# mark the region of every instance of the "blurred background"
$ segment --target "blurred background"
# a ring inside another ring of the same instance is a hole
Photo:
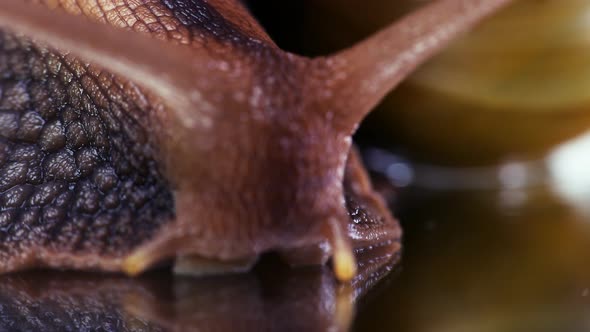
[[[590,330],[590,0],[517,0],[514,4],[453,43],[449,48],[426,64],[388,96],[364,122],[355,138],[379,188],[385,193],[404,228],[404,254],[398,271],[362,305],[355,326],[358,331],[575,331]],[[282,48],[305,56],[327,54],[349,46],[419,6],[427,4],[430,0],[310,0],[288,1],[250,0],[251,9]]]

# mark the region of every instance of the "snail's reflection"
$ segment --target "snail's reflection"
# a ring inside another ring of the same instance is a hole
[[[153,273],[137,279],[111,275],[62,272],[31,272],[0,277],[0,331],[342,331],[347,330],[354,314],[354,303],[376,280],[380,279],[391,266],[391,261],[387,264],[373,265],[365,263],[365,273],[350,286],[342,286],[335,281],[329,267],[318,267],[293,270],[273,262],[263,264],[250,274],[200,279],[184,277],[175,277],[166,272]]]

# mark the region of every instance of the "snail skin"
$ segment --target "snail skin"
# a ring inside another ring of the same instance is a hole
[[[248,269],[262,253],[275,252],[293,266],[331,263],[337,280],[348,281],[358,275],[355,254],[366,248],[379,249],[375,262],[385,263],[399,254],[401,230],[382,199],[372,189],[369,178],[353,148],[351,136],[365,115],[417,66],[457,35],[509,1],[505,0],[441,0],[425,6],[351,48],[326,57],[306,58],[280,50],[238,0],[34,0],[1,0],[0,5],[0,183],[0,273],[40,267],[124,272],[135,276],[160,263],[173,262],[177,273],[194,274],[220,273]]]

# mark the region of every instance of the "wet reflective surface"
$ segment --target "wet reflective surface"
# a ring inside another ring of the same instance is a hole
[[[351,312],[350,294],[337,289],[330,272],[322,269],[310,269],[291,272],[273,270],[272,274],[266,273],[207,279],[175,278],[166,273],[154,274],[138,279],[101,275],[46,272],[39,272],[0,277],[0,331],[333,331],[344,330]]]
[[[400,265],[376,286],[358,283],[349,288],[336,285],[328,267],[291,270],[270,260],[250,274],[208,279],[180,278],[161,270],[136,280],[109,275],[59,272],[33,272],[0,277],[0,331],[345,331],[353,316],[352,304],[358,296],[358,312],[352,323],[352,331],[577,331],[590,329],[590,217],[584,203],[590,192],[566,186],[557,164],[570,161],[562,155],[579,151],[565,151],[556,154],[547,163],[525,167],[521,173],[514,172],[512,180],[517,182],[517,175],[530,176],[531,170],[545,174],[544,181],[520,182],[523,186],[498,185],[452,188],[429,187],[427,181],[409,183],[407,187],[399,189],[395,197],[396,214],[402,221],[405,233],[403,258]],[[413,179],[424,178],[421,170],[415,169]],[[497,167],[497,176],[507,176],[505,168]],[[392,187],[381,186],[382,190],[391,193]],[[480,176],[489,177],[491,171]]]
[[[400,191],[395,207],[404,229],[404,252],[397,276],[369,304],[361,309],[355,324],[356,331],[398,331],[402,332],[443,331],[581,331],[590,329],[590,200],[590,160],[588,156],[590,136],[586,135],[554,152],[544,160],[485,168],[449,169],[408,167],[413,182]]]
[[[340,284],[335,279],[330,266],[320,266],[292,269],[273,256],[264,257],[251,273],[202,278],[174,276],[169,269],[149,272],[136,279],[114,274],[47,271],[34,271],[0,276],[0,331],[211,331],[221,332],[226,331],[349,331],[354,317],[355,305],[380,279],[388,274],[398,257],[394,257],[390,264],[383,264],[382,247],[357,252],[358,274],[350,284]]]
[[[399,214],[402,218],[405,232],[405,250],[399,275],[384,292],[360,313],[356,326],[358,331],[578,331],[590,329],[590,218],[579,213],[546,188],[540,187],[526,192],[526,198],[517,206],[506,206],[499,192],[489,191],[468,191],[442,192],[419,190],[408,192],[404,195],[405,207]]]

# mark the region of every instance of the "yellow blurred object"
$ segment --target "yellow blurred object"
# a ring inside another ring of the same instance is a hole
[[[495,108],[499,111],[510,111],[515,109],[534,112],[551,111],[560,108],[590,105],[590,0],[554,0],[548,1],[528,0],[519,2],[493,19],[483,23],[479,28],[456,42],[447,50],[417,72],[411,80],[412,84],[447,95],[451,97]]]
[[[522,159],[542,157],[551,147],[590,129],[590,0],[521,0],[482,24],[469,34],[456,41],[445,51],[426,64],[387,98],[369,118],[363,129],[379,145],[403,150],[416,159],[433,163],[454,164],[485,164],[513,158]],[[324,8],[329,8],[342,24],[341,28],[357,31],[362,35],[379,26],[389,12],[390,19],[411,7],[422,5],[428,1],[407,0],[394,2],[385,0],[370,1],[371,10],[360,16],[356,10],[330,0],[323,0]]]

